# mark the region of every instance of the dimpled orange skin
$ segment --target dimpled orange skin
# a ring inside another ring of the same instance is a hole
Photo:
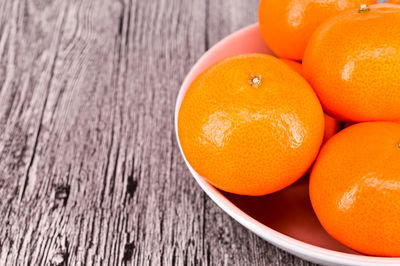
[[[363,121],[394,120],[400,118],[400,5],[380,4],[369,6],[370,10],[360,14],[358,9],[344,11],[340,14],[323,23],[314,33],[307,47],[303,62],[304,75],[312,85],[318,96],[326,112],[339,120],[359,122]]]
[[[305,49],[309,39],[316,28],[326,19],[337,14],[345,9],[358,7],[362,4],[372,4],[377,2],[373,0],[261,0],[259,7],[259,22],[261,32],[266,43],[272,51],[280,57],[290,59],[301,61],[303,57]]]
[[[339,131],[339,121],[326,114],[324,114],[325,122],[325,131],[324,135],[323,142],[324,143]],[[299,62],[288,59],[281,59],[283,62],[289,66],[298,73],[302,75],[303,75],[302,66]]]
[[[323,138],[324,126],[323,112],[317,97],[305,79],[278,59],[268,55],[258,54],[249,54],[227,58],[215,64],[196,78],[188,89],[179,111],[178,120],[178,133],[181,146],[185,157],[195,171],[216,187],[228,192],[245,195],[263,195],[277,191],[293,183],[305,173],[313,162],[319,150]],[[249,84],[252,77],[261,76],[261,83],[259,87]]]
[[[328,233],[340,242],[355,250],[369,255],[382,256],[400,256],[400,145],[400,125],[392,122],[366,122],[351,126],[343,130],[331,138],[323,147],[312,170],[310,178],[310,196],[313,208],[319,220]]]

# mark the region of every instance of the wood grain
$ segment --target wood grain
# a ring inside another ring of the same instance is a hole
[[[257,1],[165,0],[154,1],[124,0],[0,0],[0,249],[0,265],[311,265],[265,242],[238,224],[219,209],[194,182],[179,153],[173,129],[173,111],[178,89],[185,75],[203,52],[230,32],[256,21]]]

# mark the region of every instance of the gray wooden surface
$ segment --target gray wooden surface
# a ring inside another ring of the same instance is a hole
[[[0,265],[245,265],[310,265],[284,252],[260,239],[229,217],[206,196],[192,178],[179,153],[173,129],[173,110],[179,86],[187,72],[205,50],[229,33],[256,21],[258,0],[14,0],[0,0]]]

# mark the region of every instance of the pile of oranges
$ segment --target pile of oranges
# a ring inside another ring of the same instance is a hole
[[[261,0],[259,8],[259,26],[265,42],[278,57],[262,54],[246,54],[230,57],[218,62],[199,75],[190,86],[184,98],[178,114],[178,133],[181,146],[187,160],[195,171],[219,189],[236,194],[258,196],[276,192],[292,184],[304,175],[310,173],[309,192],[313,208],[320,222],[329,234],[345,245],[364,254],[380,256],[400,256],[400,8],[399,1],[353,0]],[[340,124],[347,124],[347,128],[340,130]]]

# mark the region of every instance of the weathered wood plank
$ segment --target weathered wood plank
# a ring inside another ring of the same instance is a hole
[[[0,245],[0,264],[5,265],[187,265],[256,265],[310,265],[261,240],[224,214],[201,190],[190,175],[180,156],[173,129],[173,110],[179,86],[189,69],[207,48],[234,30],[256,21],[257,1],[235,1],[185,0],[164,1],[113,0],[2,0],[0,4]]]

